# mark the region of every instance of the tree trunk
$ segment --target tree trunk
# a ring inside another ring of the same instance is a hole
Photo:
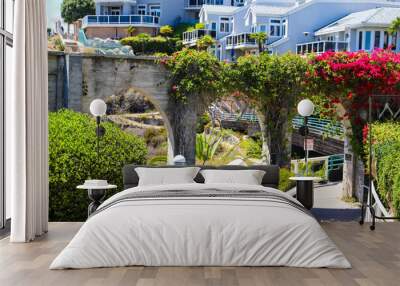
[[[281,109],[281,113],[277,114],[273,112],[265,112],[259,116],[259,119],[262,137],[263,146],[262,151],[262,160],[267,164],[274,164],[278,165],[282,167],[290,167],[291,159],[291,135],[289,117],[287,109]]]
[[[174,156],[178,155],[182,155],[185,157],[187,165],[194,165],[196,162],[196,156],[195,152],[196,146],[196,129],[198,116],[205,110],[202,104],[196,101],[200,96],[192,95],[188,96],[187,100],[184,104],[182,101],[171,98],[170,103],[170,111],[169,113],[172,118],[170,120],[172,126],[174,141],[173,152]]]

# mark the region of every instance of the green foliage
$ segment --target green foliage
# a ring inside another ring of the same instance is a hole
[[[220,62],[215,56],[205,51],[198,51],[191,49],[182,49],[184,50],[174,53],[171,57],[164,61],[160,61],[171,71],[171,94],[176,98],[183,101],[187,101],[187,96],[198,95],[202,97],[203,102],[208,103],[208,104],[218,97],[223,95],[224,87],[224,63]]]
[[[263,32],[258,32],[250,34],[250,38],[255,40],[258,45],[260,53],[264,51],[264,47],[265,43],[268,38],[268,37],[267,33]]]
[[[378,191],[381,199],[385,205],[389,207],[396,215],[400,215],[400,134],[400,123],[394,122],[387,122],[385,123],[375,123],[372,125],[373,147],[373,163],[374,161],[373,171],[377,184]],[[369,154],[368,144],[364,145],[366,154]]]
[[[136,28],[134,26],[130,25],[127,30],[127,31],[129,35],[129,36],[133,36],[133,35],[136,30]]]
[[[240,147],[244,150],[247,158],[257,158],[257,159],[261,158],[262,152],[262,142],[258,140],[259,141],[255,141],[255,140],[251,138],[246,138],[248,139],[244,140],[240,143]]]
[[[400,17],[397,17],[391,24],[388,29],[388,31],[391,35],[395,35],[399,30],[400,32]]]
[[[160,32],[159,32],[162,36],[167,37],[172,36],[174,32],[173,28],[169,25],[165,25],[160,28]]]
[[[203,133],[205,131],[205,127],[211,122],[211,120],[210,116],[208,112],[206,112],[198,118],[197,127],[196,129],[196,133]]]
[[[293,174],[289,169],[285,168],[281,168],[280,171],[280,180],[279,184],[278,189],[284,192],[285,192],[293,188],[293,186],[294,188],[296,183],[293,181],[289,180],[289,178],[294,176],[294,172]]]
[[[291,157],[287,154],[288,146],[287,134],[291,117],[295,114],[295,108],[299,98],[306,91],[303,79],[305,74],[308,69],[308,62],[302,57],[290,53],[282,55],[270,55],[262,52],[259,56],[253,55],[247,55],[239,58],[236,64],[231,66],[227,73],[230,80],[226,82],[228,83],[233,91],[238,91],[263,114],[263,119],[265,126],[265,132],[264,136],[270,152],[274,155],[274,159],[271,163],[282,165],[287,165]]]
[[[205,24],[203,23],[196,23],[194,28],[197,29],[205,29]]]
[[[210,47],[215,44],[215,41],[210,35],[206,35],[197,40],[196,45],[199,50],[206,50]]]
[[[182,45],[181,41],[177,38],[166,38],[161,36],[151,37],[149,34],[141,33],[136,36],[124,38],[120,40],[122,45],[127,45],[131,46],[135,54],[157,54],[155,53],[171,54],[181,49]]]
[[[100,158],[97,162],[96,143],[96,121],[87,115],[67,110],[63,110],[49,114],[49,162],[50,206],[49,215],[51,221],[86,221],[88,200],[86,190],[77,190],[76,186],[80,185],[87,179],[105,179],[119,187],[119,191],[122,190],[122,167],[126,164],[131,163],[144,164],[147,151],[143,141],[137,137],[124,132],[112,123],[102,123],[107,132],[100,142]],[[112,191],[107,194],[112,195],[116,191]]]
[[[147,165],[152,166],[157,166],[166,165],[167,163],[167,156],[165,155],[157,155],[148,159],[147,164]]]
[[[207,134],[203,133],[201,134],[197,134],[196,141],[196,156],[198,160],[200,160],[203,165],[205,165],[207,161],[209,161],[213,159],[216,153],[216,152],[220,146],[223,137],[221,133]]]
[[[151,128],[147,129],[146,129],[144,133],[144,139],[147,145],[156,148],[160,146],[165,142],[167,141],[167,134],[166,129],[162,129]]]
[[[175,25],[173,29],[174,29],[174,33],[173,37],[178,38],[182,40],[183,32],[187,31],[188,28],[192,27],[192,24],[188,23],[180,23],[176,25]]]
[[[63,0],[61,7],[61,15],[65,22],[70,23],[72,23],[76,21],[81,18],[85,17],[87,15],[91,15],[95,14],[95,4],[94,0]]]

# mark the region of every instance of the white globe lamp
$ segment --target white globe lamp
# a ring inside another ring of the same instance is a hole
[[[92,115],[96,117],[96,122],[97,126],[96,130],[97,142],[97,159],[99,164],[100,156],[100,137],[103,137],[105,134],[105,128],[100,125],[101,121],[101,116],[105,115],[107,110],[107,106],[105,102],[101,99],[96,99],[91,102],[90,107],[90,111]]]
[[[297,107],[298,112],[301,116],[306,117],[307,117],[311,116],[314,112],[314,105],[312,101],[308,99],[303,99],[305,100],[300,101]]]
[[[96,99],[92,101],[90,105],[90,111],[92,115],[98,117],[98,116],[102,116],[106,114],[107,106],[105,102],[101,99]]]

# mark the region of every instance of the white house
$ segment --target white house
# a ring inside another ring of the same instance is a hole
[[[378,37],[379,30],[379,47],[384,47],[395,42],[385,31],[393,19],[400,16],[399,10],[400,6],[400,1],[374,0],[310,0],[306,1],[290,0],[249,0],[240,7],[204,5],[199,14],[199,21],[205,24],[206,30],[199,34],[195,31],[184,34],[184,44],[192,46],[201,35],[213,32],[217,41],[214,53],[222,60],[231,60],[243,54],[257,50],[257,46],[254,40],[250,38],[250,33],[262,31],[268,33],[267,48],[271,53],[282,53],[290,51],[302,53],[309,52],[322,52],[326,50],[348,50],[365,49],[369,50],[375,46],[375,36]],[[374,27],[373,31],[368,29]],[[356,44],[362,42],[361,46]],[[363,37],[360,42],[359,37]]]

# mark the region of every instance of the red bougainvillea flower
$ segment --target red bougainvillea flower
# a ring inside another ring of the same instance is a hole
[[[352,141],[359,142],[360,145],[365,142],[367,132],[366,119],[364,115],[368,108],[368,98],[373,95],[400,95],[400,54],[395,53],[390,50],[377,49],[370,53],[364,51],[352,52],[335,52],[329,51],[317,56],[311,58],[310,63],[314,73],[309,72],[306,77],[318,87],[318,91],[323,93],[330,104],[343,106],[347,115],[337,119],[346,119],[350,120],[354,137]]]
[[[366,124],[365,124],[362,131],[363,140],[363,144],[366,144],[368,139],[369,130],[369,126]]]

